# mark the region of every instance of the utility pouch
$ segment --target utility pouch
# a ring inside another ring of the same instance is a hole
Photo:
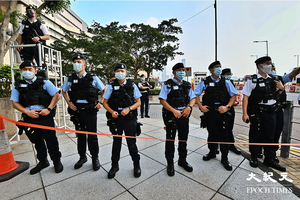
[[[207,118],[204,114],[200,116],[200,122],[201,120],[200,124],[200,128],[207,128]]]
[[[139,136],[141,133],[141,126],[143,126],[143,124],[141,122],[137,121],[136,135],[137,136]]]

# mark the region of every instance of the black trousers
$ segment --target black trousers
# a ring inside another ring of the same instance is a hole
[[[187,143],[189,131],[189,118],[182,117],[178,119],[172,114],[169,111],[168,114],[164,120],[166,122],[167,122],[172,119],[175,119],[178,132],[178,140],[184,140],[179,142],[178,143],[178,154],[180,158],[185,159],[187,156]],[[172,160],[174,157],[175,150],[174,141],[166,141],[165,146],[165,156],[167,160]],[[171,129],[165,122],[166,126],[166,139],[170,139],[174,140],[177,133],[171,134]]]
[[[276,124],[273,142],[275,143],[279,143],[279,139],[281,135],[283,129],[284,123],[283,109],[281,108],[280,108],[275,112],[276,118]],[[275,146],[272,146],[275,152],[279,149],[279,146],[277,145],[273,145]]]
[[[99,152],[99,148],[97,135],[85,134],[78,133],[77,136],[77,144],[78,154],[82,157],[84,157],[86,153],[86,148],[88,142],[88,148],[93,158],[94,157],[98,157]],[[95,132],[97,132],[97,113],[91,114],[85,110],[80,110],[79,114],[79,118],[80,124],[82,131]]]
[[[56,135],[56,131],[54,130],[50,130],[44,129],[34,128],[34,133],[29,136],[28,137],[32,143],[34,143],[35,148],[37,152],[37,159],[40,161],[45,160],[47,157],[47,148],[51,159],[52,161],[60,160],[61,156],[61,152],[59,150],[59,146],[58,141]],[[29,123],[46,126],[55,127],[54,120],[51,114],[50,114],[46,116],[41,116],[41,115],[36,119],[28,117],[27,117],[25,121]]]
[[[208,137],[207,141],[209,142],[208,145],[210,152],[215,152],[216,148],[217,150],[218,144],[216,143],[209,143],[212,142],[229,142],[228,135],[228,126],[223,126],[224,116],[224,114],[220,114],[217,110],[211,110],[204,114],[207,118],[207,123]],[[220,144],[220,150],[222,154],[222,157],[227,157],[229,149],[229,145],[227,144]]]
[[[250,118],[249,143],[273,143],[275,131],[276,119],[276,114],[274,113],[269,113],[268,111],[254,112],[249,111],[248,114]],[[261,145],[263,146],[255,145],[249,145],[249,149],[252,156],[256,156],[257,154],[261,152],[261,148],[265,149],[264,150],[264,154],[266,159],[274,158],[276,154],[273,147],[269,145]]]
[[[229,140],[227,141],[232,142],[234,143],[235,141],[233,133],[234,122],[235,118],[235,111],[234,107],[231,107],[230,111],[228,111],[232,114],[231,115],[229,119],[228,126],[228,138]]]
[[[124,130],[126,136],[136,136],[137,119],[136,118],[130,119],[130,120],[123,116],[119,114],[119,115],[115,120],[116,125],[117,127],[117,131],[118,135],[122,135]],[[118,162],[120,158],[120,155],[122,143],[122,137],[113,137],[112,155],[111,158],[112,162]],[[138,149],[136,143],[136,139],[134,138],[126,138],[126,140],[129,152],[133,162],[136,162],[140,160],[140,156],[138,153]]]
[[[142,116],[144,115],[144,111],[145,109],[145,113],[146,117],[148,115],[149,105],[149,95],[147,91],[146,93],[142,93],[141,100],[141,105],[140,109],[141,115]]]
[[[24,48],[20,51],[20,55],[23,61],[28,60],[32,60],[33,62],[33,56],[35,60],[37,65],[40,66],[41,66],[41,63],[39,61],[38,46],[34,47],[22,47]]]

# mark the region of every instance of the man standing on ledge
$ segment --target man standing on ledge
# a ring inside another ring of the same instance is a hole
[[[143,73],[141,76],[141,80],[142,80],[139,84],[138,82],[138,86],[142,95],[141,100],[141,106],[140,110],[141,114],[141,118],[144,118],[144,105],[145,107],[145,116],[146,118],[150,118],[149,114],[148,116],[149,96],[149,90],[153,87],[146,81],[145,80],[145,76]]]
[[[37,13],[36,8],[32,6],[28,6],[27,8],[26,6],[26,13],[28,17],[28,20],[22,22],[19,32],[18,39],[18,45],[25,44],[36,44],[40,42],[40,43],[44,45],[46,44],[46,40],[50,40],[50,35],[45,25],[38,19],[37,18]],[[21,55],[21,59],[23,56],[23,60],[33,60],[33,56],[35,58],[36,62],[39,67],[41,66],[39,62],[39,56],[37,47],[24,47],[22,50],[22,47],[17,47],[17,49],[20,53]]]
[[[271,71],[272,67],[272,60],[268,55],[263,57],[259,58],[255,61],[258,73],[253,75],[246,83],[242,91],[243,97],[243,113],[242,120],[246,123],[250,122],[249,139],[249,143],[273,143],[276,125],[276,116],[275,112],[278,108],[276,104],[276,96],[281,94],[284,88],[284,87],[281,81],[277,81],[273,78],[268,75]],[[276,153],[273,147],[269,145],[262,145],[264,152],[265,158],[263,164],[269,167],[271,167],[280,171],[286,171],[285,167],[280,165],[275,161]],[[261,146],[257,145],[249,145],[249,149],[251,154],[250,162],[250,166],[254,167],[258,167],[258,163],[257,156],[260,151]]]
[[[193,167],[186,161],[187,153],[187,143],[189,131],[189,118],[193,107],[195,103],[195,95],[191,88],[191,84],[183,80],[185,76],[185,69],[183,63],[176,63],[172,69],[174,78],[166,81],[162,87],[161,91],[159,95],[160,102],[163,107],[163,117],[164,123],[166,127],[166,140],[174,140],[176,135],[176,128],[178,131],[178,140],[180,140],[178,146],[178,150],[179,156],[178,165],[184,168],[186,171],[191,172],[193,171]],[[166,141],[165,146],[165,156],[167,160],[167,174],[170,176],[174,176],[174,160],[173,162],[175,152],[174,141]]]

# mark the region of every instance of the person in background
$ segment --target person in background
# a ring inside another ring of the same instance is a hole
[[[231,114],[228,122],[228,132],[229,142],[234,143],[235,141],[233,133],[233,130],[235,118],[235,111],[234,107],[238,105],[240,103],[238,102],[237,95],[234,103],[230,110],[228,111]],[[221,74],[225,79],[230,81],[232,84],[235,89],[235,86],[233,80],[231,78],[232,75],[231,70],[230,68],[226,68],[222,70],[222,74]],[[229,150],[239,155],[241,154],[241,152],[234,144],[230,144],[229,146]]]
[[[141,100],[141,105],[140,110],[141,114],[141,118],[144,118],[144,110],[145,112],[145,116],[146,118],[150,118],[149,114],[148,116],[149,108],[149,90],[153,87],[145,80],[145,76],[143,73],[141,76],[141,80],[138,84],[139,89],[142,95]]]

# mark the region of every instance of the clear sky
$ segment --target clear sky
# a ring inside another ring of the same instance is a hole
[[[270,55],[277,68],[277,74],[281,75],[285,72],[288,72],[297,65],[297,58],[293,55],[300,55],[300,1],[231,1],[217,0],[218,18],[218,59],[221,63],[223,68],[227,67],[231,68],[234,76],[242,77],[246,74],[251,74],[256,73],[255,58],[249,55],[255,55],[262,56],[266,55],[266,42],[254,43],[252,41],[268,41],[269,57]],[[214,9],[214,0],[204,1],[95,1],[89,1],[77,0],[72,2],[71,9],[89,25],[95,20],[103,26],[113,21],[118,21],[122,24],[139,23],[149,24],[154,26],[163,20],[167,20],[171,18],[177,18],[180,25],[183,30],[183,34],[178,35],[180,44],[179,51],[183,52],[184,56],[178,56],[173,60],[168,62],[167,69],[167,73],[170,74],[172,66],[183,59],[186,59],[186,65],[192,67],[192,72],[200,71],[203,72],[208,72],[207,66],[215,60]],[[184,21],[208,7],[209,8],[191,19],[185,22]]]

